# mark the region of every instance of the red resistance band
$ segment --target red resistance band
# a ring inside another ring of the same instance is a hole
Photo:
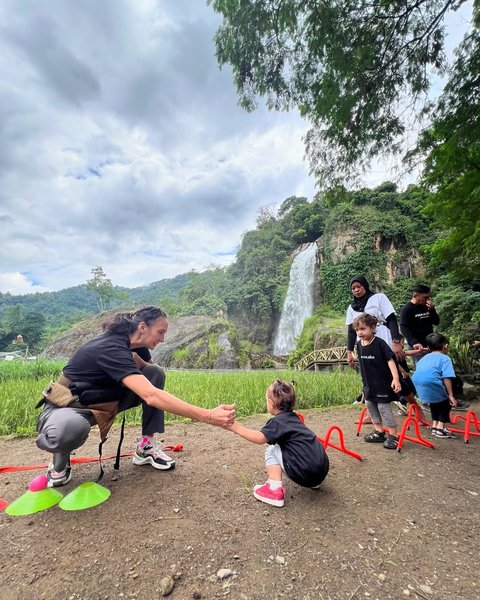
[[[41,464],[39,465],[15,466],[0,467],[0,473],[8,473],[24,471],[44,469],[48,467],[48,464]],[[81,457],[77,458],[71,458],[71,464],[81,464],[93,462],[99,462],[99,457]],[[175,452],[179,452],[183,450],[183,444],[178,444],[174,446],[165,446],[164,449]],[[133,456],[133,451],[119,455],[123,457]],[[108,460],[115,459],[116,455],[104,457],[101,460]]]

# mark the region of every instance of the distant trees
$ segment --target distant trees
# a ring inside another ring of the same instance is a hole
[[[46,317],[41,313],[30,310],[25,310],[20,304],[8,307],[3,316],[0,325],[0,349],[4,350],[9,349],[23,350],[28,347],[30,351],[36,351],[40,349],[43,335],[46,329]]]

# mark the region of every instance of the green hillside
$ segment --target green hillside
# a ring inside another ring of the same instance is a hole
[[[443,331],[454,334],[465,340],[473,340],[480,317],[480,282],[476,276],[458,278],[451,270],[449,262],[441,262],[432,250],[449,231],[438,228],[427,210],[429,195],[415,185],[401,192],[391,183],[387,182],[375,188],[350,191],[341,188],[312,200],[293,196],[284,200],[276,211],[260,211],[255,229],[245,233],[234,262],[228,267],[213,266],[203,272],[192,272],[131,289],[114,287],[107,309],[153,304],[162,306],[169,316],[203,315],[213,317],[220,314],[230,319],[237,328],[247,348],[266,350],[271,344],[288,286],[294,250],[303,244],[317,242],[319,261],[316,300],[319,324],[324,314],[343,315],[350,298],[348,283],[353,274],[365,273],[374,289],[386,292],[398,310],[409,299],[411,287],[420,281],[432,285]],[[13,348],[12,339],[21,332],[30,348],[41,349],[52,336],[81,319],[99,312],[95,292],[82,285],[55,292],[18,296],[0,293],[0,350]],[[309,330],[315,331],[314,323],[309,322]],[[305,348],[305,337],[300,344]]]

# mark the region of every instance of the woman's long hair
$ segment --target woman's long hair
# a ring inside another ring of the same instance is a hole
[[[166,318],[165,312],[160,308],[153,306],[149,306],[140,309],[134,312],[120,313],[116,314],[112,319],[103,323],[102,325],[104,332],[119,334],[125,334],[129,335],[133,333],[138,329],[138,325],[143,321],[148,326],[160,317]]]

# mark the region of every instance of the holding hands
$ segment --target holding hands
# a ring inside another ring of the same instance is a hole
[[[209,414],[206,422],[209,424],[225,428],[230,428],[234,421],[235,417],[235,405],[224,405],[222,404],[214,409],[209,410]]]

